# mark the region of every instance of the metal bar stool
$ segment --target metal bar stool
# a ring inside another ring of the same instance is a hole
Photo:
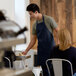
[[[5,57],[4,57],[9,63],[9,66],[11,70],[11,62],[9,58]]]

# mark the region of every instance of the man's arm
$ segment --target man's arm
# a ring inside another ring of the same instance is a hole
[[[58,30],[59,30],[58,26],[56,22],[53,18],[50,18],[50,22],[52,29],[53,27],[53,32],[56,43],[57,44],[59,44],[58,34]]]
[[[36,35],[32,35],[32,38],[28,46],[24,52],[21,53],[25,55],[26,55],[31,48],[33,47],[36,42],[37,36]]]
[[[59,30],[57,26],[54,30],[54,31],[58,33],[58,29]]]

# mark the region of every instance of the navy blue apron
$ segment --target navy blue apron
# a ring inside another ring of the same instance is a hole
[[[37,58],[37,65],[44,65],[46,60],[50,58],[50,55],[52,47],[56,45],[55,44],[54,39],[52,34],[48,29],[46,26],[45,22],[44,21],[44,15],[43,18],[43,22],[39,23],[38,22],[37,20],[36,29],[38,41],[38,46],[37,51],[38,49]]]

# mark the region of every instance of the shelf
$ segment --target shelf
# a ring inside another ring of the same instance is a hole
[[[0,42],[0,49],[10,47],[20,44],[22,44],[26,42],[24,38],[19,39],[17,38],[13,38],[9,39],[5,39],[1,41]]]

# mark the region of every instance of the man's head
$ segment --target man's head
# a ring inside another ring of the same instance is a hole
[[[37,18],[38,17],[38,13],[40,13],[40,9],[39,9],[38,5],[34,4],[33,2],[32,4],[28,5],[26,9],[29,13],[31,18]]]

